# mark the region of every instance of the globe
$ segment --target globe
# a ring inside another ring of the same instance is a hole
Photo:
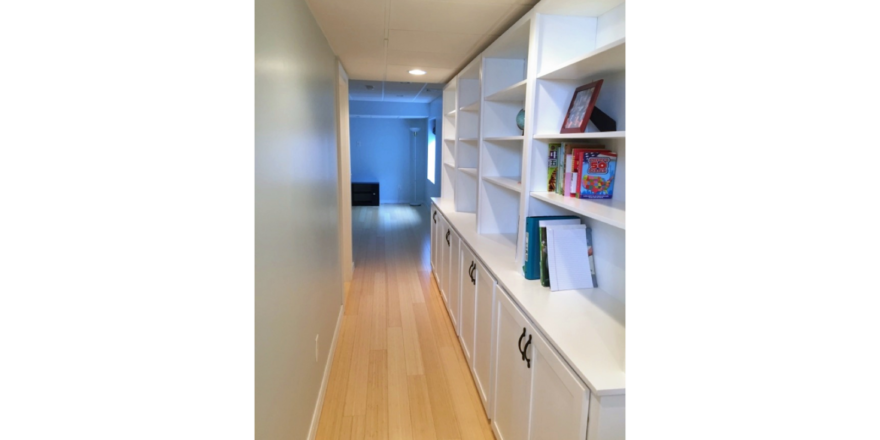
[[[517,125],[520,130],[524,130],[524,123],[525,113],[523,108],[517,115],[516,118],[516,123]]]

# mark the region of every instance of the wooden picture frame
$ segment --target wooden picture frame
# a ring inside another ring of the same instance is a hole
[[[601,79],[579,87],[575,90],[561,129],[560,133],[581,133],[585,132],[599,94],[603,81]]]

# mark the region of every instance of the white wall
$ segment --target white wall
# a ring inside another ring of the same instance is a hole
[[[304,0],[256,0],[256,67],[255,174],[256,278],[255,403],[256,439],[305,439],[308,434],[343,297],[342,276],[339,256],[335,114],[336,63],[334,55]],[[315,334],[320,334],[320,359],[315,361]]]

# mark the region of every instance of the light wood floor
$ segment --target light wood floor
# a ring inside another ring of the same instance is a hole
[[[407,205],[383,205],[379,207],[354,207],[352,213],[355,265],[355,272],[345,304],[345,310],[317,435],[319,439],[494,439],[470,372],[430,268],[430,250],[429,207],[413,208]]]

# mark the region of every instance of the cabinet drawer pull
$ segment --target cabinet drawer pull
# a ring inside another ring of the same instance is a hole
[[[523,328],[523,332],[519,339],[518,344],[518,349],[522,356],[523,360],[525,359],[525,352],[521,344],[526,335],[526,328]]]
[[[531,359],[527,357],[527,350],[530,344],[531,344],[532,336],[533,335],[529,335],[529,337],[524,349],[523,350],[523,358],[527,363],[527,368],[530,368],[530,363]]]
[[[437,223],[436,214],[437,216],[437,211],[434,211],[433,215],[432,217],[435,224]]]
[[[446,236],[445,236],[448,246],[451,246],[451,243],[449,238],[451,231],[452,230],[447,230]]]

